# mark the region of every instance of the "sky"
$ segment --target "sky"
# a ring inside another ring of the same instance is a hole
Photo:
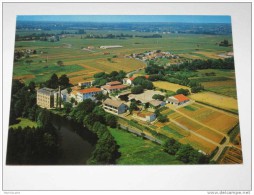
[[[229,16],[212,16],[178,15],[19,15],[21,16],[17,16],[17,21],[43,21],[66,22],[112,22],[110,23],[119,22],[171,22],[194,23],[231,23],[231,17]]]

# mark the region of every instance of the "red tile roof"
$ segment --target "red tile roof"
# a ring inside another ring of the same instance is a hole
[[[102,90],[99,88],[86,88],[88,89],[83,89],[78,91],[79,93],[84,94],[94,92],[99,92]]]
[[[117,85],[121,85],[122,83],[118,81],[112,81],[105,84],[108,85],[112,85],[110,86]]]
[[[180,102],[187,101],[190,99],[182,94],[177,94],[179,95],[175,95],[174,98],[175,98]]]
[[[132,81],[136,78],[134,77],[128,78],[131,80]]]

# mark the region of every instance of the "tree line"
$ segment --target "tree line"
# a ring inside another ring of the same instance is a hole
[[[106,84],[107,82],[114,81],[119,81],[121,82],[123,78],[127,77],[126,76],[126,72],[125,72],[121,70],[119,72],[115,71],[112,71],[112,72],[108,74],[104,72],[101,72],[94,74],[95,81],[94,81],[93,85],[97,86],[101,86]]]
[[[117,120],[116,116],[110,114],[105,112],[101,107],[90,99],[87,99],[80,103],[79,103],[77,107],[73,108],[69,115],[73,119],[80,123],[83,123],[88,129],[96,134],[98,138],[95,149],[92,154],[91,158],[88,160],[88,164],[115,164],[116,159],[120,157],[120,154],[118,150],[119,147],[110,133],[107,126],[114,128],[117,126]]]
[[[59,145],[59,138],[56,129],[52,125],[50,121],[51,120],[51,116],[49,111],[45,109],[42,109],[36,105],[36,97],[35,84],[36,83],[32,82],[27,86],[23,83],[17,80],[13,80],[12,85],[11,103],[10,112],[10,116],[9,125],[15,124],[19,122],[16,118],[22,117],[27,118],[33,121],[37,121],[38,128],[28,127],[23,128],[19,127],[17,129],[9,128],[6,164],[55,164],[60,154]]]

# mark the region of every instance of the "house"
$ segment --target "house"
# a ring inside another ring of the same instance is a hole
[[[124,78],[123,80],[123,84],[130,85],[134,84],[133,83],[133,80],[137,77],[132,77],[130,78]],[[143,76],[147,79],[149,78],[149,75],[147,75]]]
[[[95,80],[91,80],[89,81],[79,82],[78,85],[80,87],[88,87],[92,86],[92,85],[94,81]]]
[[[128,85],[132,85],[132,81],[136,78],[132,77],[130,78],[124,78],[123,80],[123,84]]]
[[[94,99],[94,96],[97,94],[99,94],[103,91],[99,88],[95,88],[95,87],[93,88],[88,88],[80,90],[77,91],[77,93],[76,98],[77,102],[81,102],[85,100],[86,99]]]
[[[101,86],[101,90],[103,90],[103,93],[105,94],[109,93],[107,94],[111,93],[121,90],[125,89],[128,87],[124,85],[123,86],[121,82],[117,81],[111,81],[113,82],[109,82],[105,84],[107,85]]]
[[[175,105],[181,105],[189,101],[190,99],[182,94],[179,94],[174,96],[168,97],[167,102],[167,103]]]
[[[37,100],[37,105],[43,108],[45,108],[49,109],[54,107],[54,95],[57,91],[57,90],[49,88],[43,87],[45,88],[38,89],[37,92],[37,97],[36,102]]]
[[[127,111],[128,108],[127,105],[126,105],[119,101],[110,99],[111,98],[107,98],[103,103],[103,107],[105,111],[109,111],[109,112],[117,114],[121,114]]]
[[[153,109],[157,109],[165,105],[165,102],[163,101],[155,100],[151,100],[149,103],[149,107]]]
[[[149,122],[151,122],[155,120],[156,118],[156,117],[155,113],[147,111],[134,111],[133,113],[133,117],[138,119],[142,121]]]

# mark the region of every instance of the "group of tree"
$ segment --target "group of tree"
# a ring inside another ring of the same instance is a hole
[[[153,89],[154,87],[152,82],[145,77],[143,76],[139,76],[135,78],[132,83],[136,86],[137,85],[139,85],[143,87],[143,89]]]
[[[28,86],[18,80],[13,80],[12,85],[11,105],[10,110],[10,119],[9,124],[11,125],[20,122],[16,119],[20,117],[27,118],[33,121],[37,121],[38,127],[28,127],[9,128],[7,151],[7,157],[6,164],[55,164],[60,154],[59,147],[59,139],[56,130],[52,125],[50,120],[51,120],[50,112],[46,109],[42,109],[36,105],[36,98],[35,83],[31,81]]]
[[[153,99],[163,101],[165,97],[165,96],[158,94],[154,94],[152,97]]]
[[[206,59],[208,60],[197,59],[190,61],[186,61],[180,64],[176,65],[172,65],[167,68],[170,70],[178,71],[182,70],[186,70],[191,71],[203,69],[234,69],[234,59],[232,56],[231,58],[219,59]]]
[[[158,34],[154,34],[152,35],[135,35],[135,37],[148,38],[162,38],[162,35]]]
[[[168,122],[169,120],[167,116],[168,115],[165,115],[161,114],[160,110],[158,109],[155,110],[155,114],[156,116],[158,121],[162,123]]]
[[[209,157],[199,152],[193,148],[188,144],[182,144],[175,140],[171,138],[168,138],[164,145],[164,151],[172,155],[175,155],[177,159],[185,163],[192,164],[208,164],[209,162]]]
[[[87,99],[80,103],[79,103],[77,107],[73,108],[69,115],[78,122],[83,124],[91,131],[98,135],[98,141],[94,150],[91,157],[88,162],[90,164],[115,164],[115,160],[121,155],[118,151],[119,146],[116,143],[113,137],[108,130],[108,126],[114,128],[117,126],[117,120],[116,116],[107,113],[100,107],[90,99]]]
[[[18,80],[13,80],[12,83],[11,105],[10,108],[10,122],[9,120],[10,125],[16,123],[17,121],[16,119],[19,117],[23,117],[28,118],[34,121],[38,115],[38,108],[39,108],[36,104],[36,95],[35,84],[34,82],[30,82],[28,86]]]
[[[224,40],[220,42],[219,45],[220,46],[228,47],[233,45],[228,43],[230,42],[228,40]]]
[[[69,79],[66,74],[62,75],[59,78],[55,73],[50,77],[51,78],[44,83],[39,84],[42,85],[39,87],[44,87],[44,86],[49,88],[56,89],[60,86],[62,90],[63,89],[70,87]]]
[[[122,81],[122,79],[126,77],[126,73],[124,71],[120,70],[119,72],[116,71],[112,71],[112,72],[108,74],[104,72],[101,72],[94,74],[95,82],[94,80],[94,85],[96,86],[100,86],[104,85],[108,82],[113,81]]]
[[[187,89],[180,88],[180,90],[179,88],[176,92],[176,94],[182,94],[186,96],[190,94],[190,91]]]

